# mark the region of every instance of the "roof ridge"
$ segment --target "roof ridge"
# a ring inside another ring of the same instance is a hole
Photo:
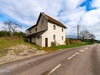
[[[36,26],[37,26],[37,24],[39,20],[41,15],[42,15],[50,22],[57,24],[57,25],[62,27],[67,28],[66,26],[59,21],[55,19],[50,16],[49,16],[43,12],[40,12],[40,13],[37,23],[33,26],[27,29],[28,30]]]
[[[49,20],[54,22],[60,25],[61,26],[66,28],[66,26],[59,21],[55,19],[50,16],[49,16],[43,12],[41,12],[42,14],[43,15]]]

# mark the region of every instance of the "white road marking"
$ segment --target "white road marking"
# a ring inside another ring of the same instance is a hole
[[[55,71],[55,70],[61,66],[61,64],[58,65],[49,72],[48,75],[49,75]]]
[[[75,56],[81,54],[77,52],[74,53],[76,54],[74,54],[67,59],[69,60]]]
[[[75,56],[76,54],[77,53],[74,54],[67,59],[69,60]]]
[[[80,53],[79,52],[75,52],[75,54],[74,54],[67,59],[69,60],[75,56],[76,55],[80,55]],[[87,49],[89,48],[85,48],[82,50],[79,51],[82,52],[83,52]]]
[[[89,48],[85,48],[85,50],[87,49]]]
[[[89,48],[85,48],[82,50],[79,51],[82,52],[83,52]]]
[[[84,50],[80,50],[80,52],[84,52]]]
[[[81,53],[76,52],[75,54],[79,55]]]

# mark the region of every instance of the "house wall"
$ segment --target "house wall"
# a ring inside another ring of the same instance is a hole
[[[29,30],[26,30],[26,34],[29,35],[33,33],[40,32],[38,31],[46,30],[48,28],[47,25],[48,27],[47,23],[48,23],[46,19],[47,18],[45,18],[41,15],[40,19],[38,23],[38,25],[31,29],[30,28],[31,32],[30,34]],[[37,31],[35,30],[37,27]]]
[[[36,43],[36,38],[32,37],[32,43]]]
[[[42,47],[45,47],[45,38],[48,38],[48,46],[50,47],[51,46],[51,42],[54,42],[53,35],[56,35],[56,39],[57,45],[65,45],[65,43],[66,33],[65,35],[66,29],[64,28],[50,22],[48,22],[48,30],[42,35],[42,39],[43,43],[42,41]],[[54,31],[53,25],[57,26],[56,27],[56,29]],[[62,28],[63,28],[63,32],[62,33]],[[62,37],[63,35],[63,39],[62,41]]]
[[[32,37],[31,40],[32,43],[36,43],[36,38]],[[28,42],[30,42],[30,38],[28,38]]]
[[[45,17],[44,18],[42,14],[38,23],[38,25],[31,29],[31,33],[29,31],[29,30],[26,31],[27,35],[31,35],[29,34],[35,33],[40,31],[48,29],[47,30],[47,31],[42,34],[40,38],[37,37],[35,38],[32,37],[32,42],[37,44],[38,45],[42,47],[45,47],[45,38],[48,38],[48,47],[52,46],[51,45],[51,42],[54,42],[53,35],[56,35],[56,40],[55,40],[57,43],[57,45],[65,45],[65,37],[66,39],[65,32],[65,28],[64,28],[62,27],[47,21]],[[57,26],[56,27],[56,28],[54,31],[53,25]],[[37,28],[37,31],[35,31],[35,28]],[[62,33],[62,28],[63,28],[63,32]],[[62,41],[62,37],[63,35],[63,39]]]
[[[32,37],[32,43],[36,43],[34,44],[38,45],[42,47],[42,37]],[[28,42],[30,42],[30,39],[28,39]]]
[[[42,37],[37,37],[36,40],[36,44],[42,47]]]

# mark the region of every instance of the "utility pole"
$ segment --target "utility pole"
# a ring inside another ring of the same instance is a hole
[[[77,34],[78,44],[79,42],[79,25],[77,25]]]

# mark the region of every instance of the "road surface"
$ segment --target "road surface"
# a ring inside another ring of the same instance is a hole
[[[0,66],[0,75],[5,75],[4,73],[6,73],[6,75],[96,75],[100,75],[100,45],[98,44],[93,44],[95,45],[91,45],[79,47],[67,49],[65,49],[58,51],[52,52],[47,54],[34,57],[29,58],[14,62],[4,65]],[[5,67],[5,70],[2,69]]]

